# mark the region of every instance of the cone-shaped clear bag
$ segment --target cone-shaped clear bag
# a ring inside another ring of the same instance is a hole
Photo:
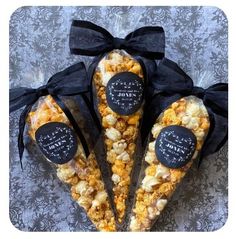
[[[114,201],[117,212],[119,223],[124,218],[128,193],[130,184],[130,177],[135,158],[134,157],[143,110],[144,75],[142,67],[138,61],[123,50],[113,50],[105,55],[98,64],[94,72],[93,78],[93,82],[95,86],[97,99],[97,107],[100,114],[104,136],[106,151],[106,159],[110,166],[112,173],[111,179],[113,183]]]
[[[210,123],[207,111],[201,99],[194,96],[189,96],[180,99],[172,104],[164,111],[160,114],[152,128],[149,137],[149,141],[145,153],[135,195],[135,199],[128,227],[128,231],[146,231],[150,230],[152,226],[167,204],[171,196],[193,163],[198,157],[209,129]]]
[[[79,139],[77,138],[76,152],[71,160],[65,163],[60,164],[52,162],[51,160],[47,159],[51,165],[55,168],[57,176],[63,182],[67,184],[70,188],[71,197],[86,211],[87,215],[99,231],[116,231],[114,217],[109,203],[108,196],[101,178],[101,173],[96,161],[95,154],[92,152],[87,159]],[[41,97],[37,104],[29,114],[27,121],[30,137],[35,141],[35,136],[40,128],[51,123],[62,123],[63,126],[72,128],[68,119],[61,109],[51,96]],[[84,119],[80,116],[80,112],[75,108],[77,108],[73,102],[67,100],[66,102],[72,113],[77,116],[76,119],[81,129],[83,129],[85,125]],[[67,131],[61,135],[65,136]],[[51,133],[52,138],[55,132]]]

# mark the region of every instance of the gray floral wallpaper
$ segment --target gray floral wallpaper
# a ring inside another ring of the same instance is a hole
[[[12,15],[10,21],[10,87],[23,86],[36,87],[47,81],[50,76],[73,63],[82,60],[88,65],[93,58],[70,55],[68,44],[68,36],[72,18],[92,21],[106,28],[115,36],[123,37],[134,29],[146,25],[160,25],[164,27],[166,35],[166,56],[175,61],[191,76],[196,85],[206,87],[217,82],[227,82],[228,72],[228,27],[227,18],[221,10],[213,7],[153,7],[23,7],[16,10]],[[10,116],[10,186],[9,190],[10,196],[10,218],[13,225],[17,228],[24,231],[95,231],[95,229],[83,211],[71,200],[68,188],[57,179],[53,170],[37,153],[36,149],[28,142],[23,159],[24,170],[21,172],[17,148],[17,125],[20,111]],[[205,159],[200,169],[193,167],[180,186],[165,210],[154,226],[152,231],[213,231],[222,227],[226,223],[228,212],[228,165],[227,144],[219,152]]]

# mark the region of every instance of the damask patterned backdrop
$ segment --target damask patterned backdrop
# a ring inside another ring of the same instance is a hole
[[[227,18],[221,10],[211,7],[23,7],[16,10],[12,15],[10,22],[10,87],[23,86],[37,87],[46,81],[51,75],[76,62],[82,60],[89,64],[93,58],[74,56],[69,53],[68,38],[70,26],[72,19],[80,19],[92,21],[106,28],[115,36],[124,37],[128,32],[145,25],[160,25],[164,27],[166,35],[166,56],[175,61],[191,76],[196,85],[206,87],[217,82],[227,82],[228,36]],[[17,148],[17,127],[19,112],[10,115],[10,218],[13,225],[22,231],[94,231],[95,229],[84,213],[71,198],[67,188],[57,178],[53,170],[48,167],[48,163],[43,160],[31,150],[26,150],[23,159],[24,170],[22,172],[20,167]],[[186,177],[163,213],[154,226],[153,231],[212,231],[221,228],[227,220],[228,210],[227,144],[217,153],[204,159],[200,171],[194,166]]]

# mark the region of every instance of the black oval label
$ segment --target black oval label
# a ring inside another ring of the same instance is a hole
[[[51,122],[45,124],[38,128],[36,132],[35,133],[35,138],[38,145],[40,149],[47,159],[57,164],[64,164],[71,160],[75,155],[77,150],[78,144],[78,142],[77,137],[75,133],[70,127],[63,123],[57,122]]]
[[[115,112],[121,115],[130,115],[136,112],[141,106],[143,100],[144,86],[143,80],[137,75],[131,72],[122,72],[113,76],[108,82],[106,90],[106,96],[107,102],[110,108]]]
[[[191,159],[194,153],[196,146],[197,140],[195,136],[192,132],[192,131],[184,127],[175,125],[171,125],[164,128],[163,128],[156,139],[155,148],[156,155],[159,161],[164,165],[170,168],[178,168],[183,166],[187,164]]]

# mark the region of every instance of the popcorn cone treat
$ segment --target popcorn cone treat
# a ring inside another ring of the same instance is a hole
[[[219,83],[211,86],[206,89],[194,86],[192,80],[176,63],[164,58],[159,64],[157,70],[153,73],[149,83],[149,93],[147,99],[147,107],[144,112],[143,121],[141,132],[143,143],[149,135],[145,153],[140,173],[128,229],[131,231],[145,231],[150,230],[153,224],[164,209],[175,190],[196,159],[200,167],[201,160],[206,156],[218,151],[224,144],[227,140],[228,124],[228,85],[224,83]]]
[[[102,125],[104,132],[104,137],[107,154],[107,160],[111,166],[112,174],[111,178],[114,184],[113,188],[114,194],[114,200],[118,215],[118,220],[121,221],[125,213],[126,203],[130,182],[130,177],[134,160],[133,156],[135,151],[139,127],[142,115],[142,110],[143,86],[144,82],[143,73],[141,66],[137,61],[124,51],[114,50],[106,55],[99,63],[95,71],[93,79],[96,87],[98,102],[98,109],[101,116]],[[107,87],[113,87],[113,83],[109,84],[109,82],[114,80],[113,76],[117,77],[120,72],[124,73],[119,75],[126,77],[115,79],[114,84],[121,84],[120,90],[117,88],[118,93],[109,89]],[[126,78],[127,72],[129,72],[128,77],[134,77],[134,84],[133,89],[129,86],[130,78]],[[109,105],[107,98],[108,96],[111,103]],[[122,87],[126,82],[127,86]],[[125,96],[118,96],[123,93]],[[134,105],[134,101],[138,102]],[[114,93],[114,96],[109,96]]]
[[[138,136],[138,131],[140,126],[143,110],[144,101],[145,71],[143,62],[140,57],[145,57],[153,59],[161,59],[164,55],[164,49],[165,41],[164,32],[161,27],[144,27],[136,30],[127,35],[124,39],[113,37],[107,30],[88,21],[84,21],[74,20],[71,25],[70,38],[70,49],[73,54],[92,56],[96,56],[89,69],[90,77],[95,86],[97,99],[97,104],[103,130],[106,150],[106,160],[110,167],[111,171],[110,180],[113,184],[113,192],[118,222],[121,224],[125,214],[130,183],[130,178],[135,159],[134,158]]]
[[[198,156],[208,132],[210,124],[209,117],[206,108],[201,100],[193,96],[185,97],[171,104],[157,119],[151,130],[151,134],[144,160],[143,166],[138,188],[136,191],[136,199],[129,227],[129,230],[134,231],[144,231],[149,230],[154,222],[158,217],[179,184],[194,161]],[[174,139],[164,135],[164,130],[168,128],[168,126],[174,126],[181,127],[180,133],[177,132],[177,129],[173,128],[173,136],[179,137],[179,141],[176,143]],[[194,140],[189,143],[184,144],[189,132],[182,134],[182,127],[183,127],[193,133],[196,143],[194,143]],[[159,156],[163,158],[161,162],[157,155],[158,150],[159,152]],[[159,141],[164,141],[162,146]],[[169,148],[164,145],[169,143]],[[182,144],[180,140],[184,140]],[[186,158],[186,154],[188,154],[188,158]],[[175,160],[174,156],[178,157]],[[191,143],[193,143],[193,149],[191,144]],[[166,162],[165,160],[170,160]]]
[[[57,175],[59,179],[69,185],[71,189],[71,196],[86,212],[91,221],[95,224],[96,228],[101,231],[116,231],[115,220],[111,208],[108,195],[101,177],[101,172],[93,152],[89,153],[91,146],[89,146],[83,134],[85,124],[85,120],[80,116],[80,112],[75,112],[77,108],[70,108],[74,106],[70,97],[74,95],[79,95],[83,96],[84,93],[88,92],[86,72],[83,63],[78,63],[51,77],[47,84],[37,89],[24,88],[22,87],[10,90],[10,112],[25,106],[21,114],[19,125],[19,151],[21,160],[24,148],[23,135],[25,124],[27,121],[30,136],[35,142],[44,156],[56,169]],[[76,120],[72,113],[77,114]],[[63,100],[59,97],[63,95]],[[69,99],[65,99],[68,95]]]
[[[108,197],[101,178],[101,174],[96,161],[94,153],[91,153],[87,159],[84,153],[82,145],[78,142],[78,148],[76,153],[72,160],[64,164],[55,164],[58,178],[63,182],[68,184],[71,188],[71,197],[82,207],[83,207],[91,221],[92,221],[98,230],[103,231],[115,231],[115,223],[113,214],[109,204]],[[28,119],[29,129],[29,133],[32,139],[35,140],[35,133],[39,127],[50,122],[60,122],[70,126],[70,122],[66,116],[51,96],[47,96],[44,100],[40,102],[35,111],[30,111]]]

